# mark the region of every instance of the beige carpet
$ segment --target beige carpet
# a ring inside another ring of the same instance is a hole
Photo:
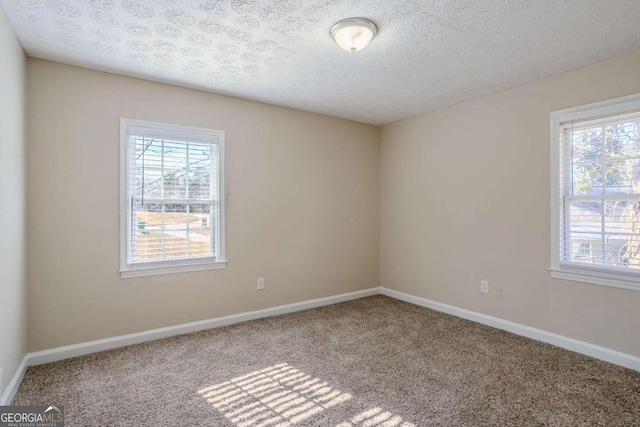
[[[181,336],[30,368],[13,402],[18,405],[58,403],[65,406],[67,426],[378,426],[382,427],[439,426],[574,426],[579,425],[640,426],[640,373],[471,322],[381,296],[376,296],[345,303]]]

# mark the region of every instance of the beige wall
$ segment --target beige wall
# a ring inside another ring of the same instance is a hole
[[[380,131],[381,285],[411,294],[521,323],[632,354],[640,357],[640,292],[551,279],[548,270],[550,263],[550,111],[640,92],[640,50],[630,53],[533,83],[382,127]],[[503,286],[503,298],[484,295],[479,292],[479,283],[482,278]]]
[[[492,315],[640,356],[639,292],[549,279],[549,190],[550,184],[549,111],[640,91],[640,50],[609,60],[483,98],[378,128],[347,121],[39,60],[28,60],[28,161],[29,351],[33,351],[368,288],[378,285]],[[227,270],[120,280],[118,272],[118,193],[119,163],[118,118],[127,117],[226,130],[228,147]],[[479,294],[480,279],[504,286],[502,298]],[[268,288],[261,292],[254,290],[257,276],[265,276]]]
[[[0,389],[4,390],[26,352],[26,305],[25,232],[25,138],[24,133],[25,111],[25,55],[4,12],[0,9],[0,130],[2,134],[0,141],[0,246],[0,369],[3,369],[3,375],[0,379]]]
[[[29,351],[39,350],[369,288],[378,285],[379,248],[377,127],[353,122],[39,60],[28,59],[28,165]],[[227,133],[227,269],[121,280],[119,274],[119,119],[124,117],[220,129]],[[266,278],[266,291],[256,291],[256,277]]]

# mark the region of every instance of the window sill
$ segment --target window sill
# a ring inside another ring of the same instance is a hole
[[[561,268],[550,268],[550,274],[552,278],[592,284],[629,290],[640,291],[640,276],[636,279],[625,275],[607,272],[593,271],[574,269]]]
[[[130,267],[119,271],[122,279],[150,276],[190,272],[221,269],[225,269],[227,261],[225,260],[216,260],[218,261],[207,262],[189,263],[191,264],[180,263],[172,265],[165,264],[159,265],[150,265]]]

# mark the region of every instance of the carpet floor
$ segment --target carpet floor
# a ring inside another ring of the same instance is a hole
[[[640,373],[506,332],[382,296],[375,296],[339,304],[155,341],[29,368],[12,404],[64,405],[66,426],[249,426],[278,427],[297,426],[382,427],[441,426],[640,426]]]

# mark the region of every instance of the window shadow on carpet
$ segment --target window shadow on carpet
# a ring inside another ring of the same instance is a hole
[[[351,399],[351,395],[331,387],[328,383],[305,373],[285,363],[283,363],[198,390],[198,394],[238,427],[289,427],[303,422],[324,411]],[[340,423],[337,427],[414,427],[412,423],[402,422],[402,418],[375,406],[354,416],[348,421]]]
[[[403,418],[388,411],[385,411],[381,408],[375,407],[362,412],[354,417],[348,422],[344,422],[337,425],[336,427],[354,427],[358,426],[367,427],[415,427],[414,424],[407,422],[403,422]]]

